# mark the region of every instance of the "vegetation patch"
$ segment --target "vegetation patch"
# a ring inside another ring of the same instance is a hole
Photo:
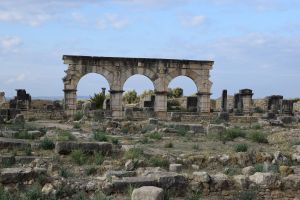
[[[259,131],[252,131],[254,132],[250,132],[249,137],[249,139],[253,141],[253,142],[262,143],[268,143],[268,141],[265,134]]]
[[[50,139],[46,137],[46,138],[43,139],[40,144],[41,148],[45,150],[51,150],[55,148],[55,146],[54,142]]]
[[[248,145],[246,144],[239,144],[235,145],[235,151],[238,152],[247,152],[248,148]]]

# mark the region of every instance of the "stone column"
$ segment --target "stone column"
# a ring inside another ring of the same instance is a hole
[[[166,119],[167,117],[167,93],[169,92],[165,91],[156,91],[155,94],[155,101],[154,110],[157,117],[161,119]]]
[[[110,90],[110,105],[112,113],[112,118],[115,119],[122,119],[123,117],[122,101],[123,93],[125,91],[121,90]]]
[[[75,113],[76,112],[77,94],[76,95],[77,90],[75,89],[65,89],[64,92],[64,109],[67,116],[73,116]]]
[[[250,114],[252,111],[252,104],[253,106],[252,97],[253,95],[252,90],[248,89],[242,89],[244,90],[240,90],[240,95],[242,100],[243,108],[242,106],[243,110],[242,109],[243,114]]]
[[[200,114],[205,114],[210,113],[210,97],[211,93],[203,92],[199,92],[197,93],[198,99],[198,112],[202,113]]]
[[[223,90],[222,95],[222,107],[221,111],[223,112],[227,112],[227,90]]]

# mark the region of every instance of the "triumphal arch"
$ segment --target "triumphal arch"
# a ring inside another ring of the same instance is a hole
[[[158,118],[165,118],[167,115],[167,100],[168,86],[171,80],[179,76],[186,76],[192,79],[196,84],[198,92],[197,94],[198,98],[197,109],[199,114],[206,114],[210,112],[210,99],[212,83],[209,79],[211,70],[214,63],[213,61],[187,60],[171,59],[136,58],[110,57],[97,57],[85,56],[63,55],[64,64],[68,64],[68,69],[65,71],[67,75],[63,78],[64,86],[64,105],[65,111],[68,116],[72,116],[76,111],[77,95],[76,95],[78,83],[83,76],[90,73],[95,73],[100,74],[106,78],[110,87],[110,107],[113,119],[122,119],[123,117],[122,97],[123,93],[123,86],[127,79],[134,75],[139,74],[148,77],[153,83],[155,90],[155,98],[154,109],[155,113]]]

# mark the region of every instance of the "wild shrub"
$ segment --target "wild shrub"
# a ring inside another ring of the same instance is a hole
[[[144,157],[144,154],[142,149],[140,148],[131,148],[133,149],[128,149],[130,150],[126,151],[124,157],[127,159],[138,159]]]
[[[167,148],[173,148],[174,146],[172,142],[169,142],[165,144],[164,147]]]
[[[239,144],[235,145],[235,151],[238,152],[247,152],[248,148],[248,145],[246,144]]]
[[[162,135],[158,132],[154,132],[150,134],[149,137],[151,139],[157,140],[161,140],[162,139]]]
[[[86,154],[85,154],[80,150],[76,150],[71,153],[71,157],[72,161],[78,165],[82,165],[85,164],[88,158]]]
[[[40,144],[41,148],[45,150],[51,150],[55,148],[55,146],[54,142],[50,139],[46,137],[46,138],[43,139]]]
[[[93,133],[93,138],[97,141],[103,142],[107,142],[108,140],[108,138],[105,132],[99,131],[97,131]]]
[[[250,140],[254,141],[252,142],[263,143],[268,143],[268,141],[265,134],[259,131],[253,131],[255,132],[251,132],[249,135]]]

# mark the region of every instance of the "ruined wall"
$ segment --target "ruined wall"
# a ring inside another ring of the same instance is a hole
[[[299,101],[293,104],[293,111],[297,113],[300,113],[300,101]]]
[[[232,110],[234,107],[234,96],[228,95],[227,98],[227,110]],[[220,98],[216,99],[216,111],[220,112],[222,107],[222,97],[218,97]]]
[[[253,102],[253,107],[255,108],[259,107],[257,108],[260,108],[265,111],[268,109],[268,103],[266,98],[262,99],[254,99]]]
[[[4,92],[0,92],[0,108],[5,102],[6,104],[5,93]]]

